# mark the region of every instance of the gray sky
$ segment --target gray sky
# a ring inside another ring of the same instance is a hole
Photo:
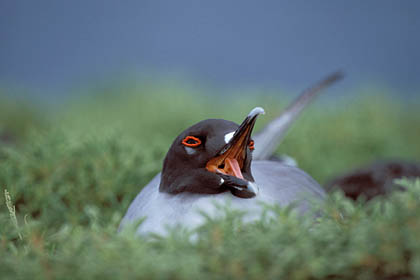
[[[151,73],[154,77],[179,75],[199,83],[231,88],[256,87],[275,87],[296,90],[336,69],[342,69],[348,74],[343,86],[354,87],[370,84],[388,87],[403,92],[412,92],[420,89],[420,1],[363,0],[353,1],[199,1],[107,1],[103,0],[41,1],[14,1],[0,1],[0,86],[15,86],[43,92],[65,95],[69,89],[102,80],[129,75],[142,77],[142,73]]]

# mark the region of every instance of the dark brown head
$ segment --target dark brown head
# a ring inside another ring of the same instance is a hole
[[[212,194],[230,191],[236,196],[247,198],[255,196],[258,191],[251,172],[251,162],[254,145],[251,135],[257,116],[265,111],[261,108],[257,107],[250,112],[241,125],[223,119],[210,119],[202,121],[186,129],[173,142],[165,158],[161,178],[160,191],[175,194],[185,192]]]

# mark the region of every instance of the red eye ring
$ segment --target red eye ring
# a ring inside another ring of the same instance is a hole
[[[254,141],[252,140],[251,139],[248,145],[250,150],[254,150],[255,149],[254,145]]]
[[[196,147],[200,145],[201,145],[201,140],[199,138],[192,136],[188,136],[186,137],[182,140],[182,144],[188,147]]]

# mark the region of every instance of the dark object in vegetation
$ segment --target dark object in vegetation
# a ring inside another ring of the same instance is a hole
[[[395,188],[394,180],[400,178],[406,177],[407,178],[420,177],[420,164],[411,162],[396,160],[389,161],[380,161],[352,171],[346,174],[337,177],[329,181],[326,185],[327,190],[330,191],[340,188],[344,192],[346,196],[355,200],[362,195],[369,199],[371,199],[376,196],[386,194],[396,189],[402,190],[402,187]]]
[[[15,142],[16,141],[14,136],[10,133],[7,131],[0,131],[0,144],[11,144]]]

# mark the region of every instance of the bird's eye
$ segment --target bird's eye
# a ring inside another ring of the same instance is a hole
[[[187,136],[182,140],[182,144],[188,147],[196,147],[200,145],[201,145],[201,140],[199,138],[192,136]]]
[[[254,141],[252,140],[251,139],[248,145],[248,146],[250,150],[254,150],[255,149],[254,145]]]

